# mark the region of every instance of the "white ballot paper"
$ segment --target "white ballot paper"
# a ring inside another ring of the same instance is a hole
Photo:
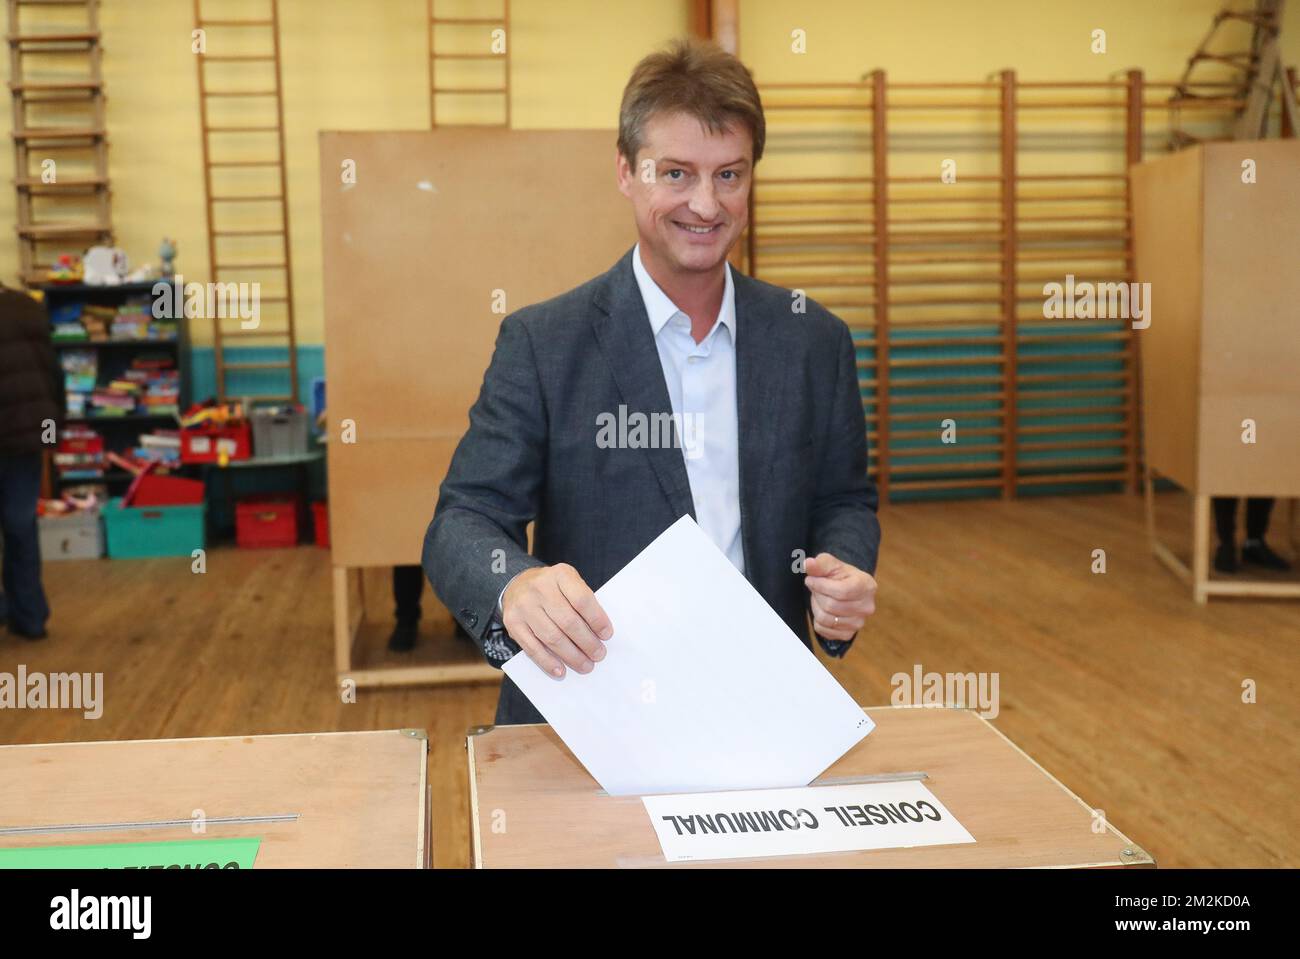
[[[673,524],[595,593],[614,626],[605,659],[586,675],[568,669],[562,681],[547,674],[521,651],[502,667],[602,787],[611,795],[624,795],[805,786],[874,729],[875,725],[687,514]]]

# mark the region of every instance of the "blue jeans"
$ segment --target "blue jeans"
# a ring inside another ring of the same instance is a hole
[[[3,559],[2,572],[3,594],[0,608],[5,608],[8,622],[12,628],[22,633],[37,634],[42,633],[50,612],[41,581],[41,565],[36,510],[41,478],[41,453],[24,454],[0,454],[0,531],[3,535]]]

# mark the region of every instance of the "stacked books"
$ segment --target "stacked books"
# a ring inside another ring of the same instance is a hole
[[[139,406],[141,412],[158,415],[177,415],[179,411],[179,372],[175,367],[174,359],[166,355],[144,355],[134,358],[131,368],[124,373],[124,379],[138,388]]]
[[[178,430],[156,430],[139,436],[140,445],[132,451],[133,458],[139,463],[157,462],[162,466],[171,468],[180,465],[181,438]]]
[[[110,331],[111,340],[120,340],[172,341],[176,339],[177,328],[175,319],[171,318],[157,319],[153,317],[151,300],[147,297],[131,300],[121,305],[113,316]]]
[[[179,374],[172,356],[151,354],[134,357],[129,368],[106,384],[97,383],[98,365],[94,351],[68,350],[62,356],[69,418],[112,417],[135,413],[176,417],[179,411]]]
[[[90,395],[91,416],[116,416],[129,414],[135,411],[140,391],[139,384],[125,380],[114,380],[108,386],[96,388]]]
[[[167,472],[180,466],[181,439],[178,431],[159,430],[139,436],[139,445],[123,451],[110,451],[105,454],[108,462],[124,471],[139,474],[152,464],[156,464],[160,471]]]
[[[69,304],[54,308],[51,312],[52,331],[51,336],[54,342],[85,342],[88,338],[85,327],[81,324],[81,304]]]
[[[55,342],[165,341],[174,341],[178,335],[175,319],[154,319],[149,298],[133,299],[117,307],[77,303],[59,305],[51,310],[52,338]]]
[[[54,455],[55,466],[62,480],[76,479],[87,480],[102,479],[104,474],[104,455],[102,439],[96,431],[85,426],[69,425],[63,431],[62,437]]]
[[[97,376],[97,353],[92,350],[68,350],[62,353],[61,362],[64,373],[66,392],[88,392],[93,390]]]
[[[87,397],[94,391],[97,375],[97,353],[92,350],[67,350],[61,354],[61,363],[64,375],[67,404],[67,415],[75,419],[85,415]]]
[[[147,304],[123,304],[112,318],[110,333],[110,338],[114,340],[144,340],[150,338],[151,313]]]
[[[110,307],[91,305],[86,305],[82,307],[81,322],[86,331],[87,339],[93,342],[103,342],[110,339],[109,328],[113,320],[115,311]]]

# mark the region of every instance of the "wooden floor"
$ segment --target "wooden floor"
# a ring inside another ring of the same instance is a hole
[[[829,666],[859,703],[888,704],[895,672],[997,672],[1001,689],[997,727],[1165,866],[1296,866],[1300,857],[1300,601],[1221,599],[1196,607],[1183,586],[1147,552],[1139,498],[1111,496],[895,505],[885,510],[878,613],[847,659]],[[471,725],[492,722],[494,687],[359,691],[356,703],[343,703],[333,677],[328,553],[311,547],[281,551],[212,550],[205,575],[192,574],[188,559],[54,563],[46,565],[46,584],[54,612],[48,641],[29,644],[0,631],[0,670],[104,672],[104,716],[91,722],[72,712],[22,710],[0,713],[0,743],[15,743],[424,727],[430,737],[435,865],[458,867],[469,863],[464,733]],[[1158,497],[1162,535],[1185,548],[1191,515],[1187,498],[1172,492]],[[460,655],[444,614],[425,623],[427,648]],[[371,617],[391,616],[387,576],[376,570],[367,583]],[[1290,556],[1282,508],[1269,541]],[[1092,550],[1105,549],[1107,572],[1092,573]],[[1242,703],[1244,680],[1256,683],[1258,703]]]

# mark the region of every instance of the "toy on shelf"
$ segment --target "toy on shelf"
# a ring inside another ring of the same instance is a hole
[[[58,256],[56,261],[47,271],[47,281],[51,283],[62,283],[69,284],[82,282],[83,276],[83,270],[80,257],[66,253]]]
[[[37,500],[37,517],[51,517],[64,516],[79,512],[86,512],[98,510],[108,500],[106,489],[101,485],[76,487],[63,492],[59,498]]]
[[[116,286],[121,284],[129,271],[129,262],[126,254],[121,248],[104,246],[95,246],[88,249],[83,259],[84,284],[91,285]]]
[[[251,455],[251,427],[244,413],[244,405],[239,402],[220,404],[211,400],[192,406],[181,418],[181,462],[186,463],[216,463],[224,468],[230,461],[247,460]]]
[[[165,236],[162,241],[158,252],[161,276],[166,277],[174,276],[174,261],[177,254],[177,249],[173,240]]]
[[[151,264],[144,264],[127,274],[124,279],[126,283],[141,283],[161,278],[157,269]]]
[[[186,429],[204,425],[225,425],[230,421],[244,420],[243,403],[236,401],[224,404],[218,404],[213,400],[208,400],[202,403],[193,404],[181,417],[181,426]]]

